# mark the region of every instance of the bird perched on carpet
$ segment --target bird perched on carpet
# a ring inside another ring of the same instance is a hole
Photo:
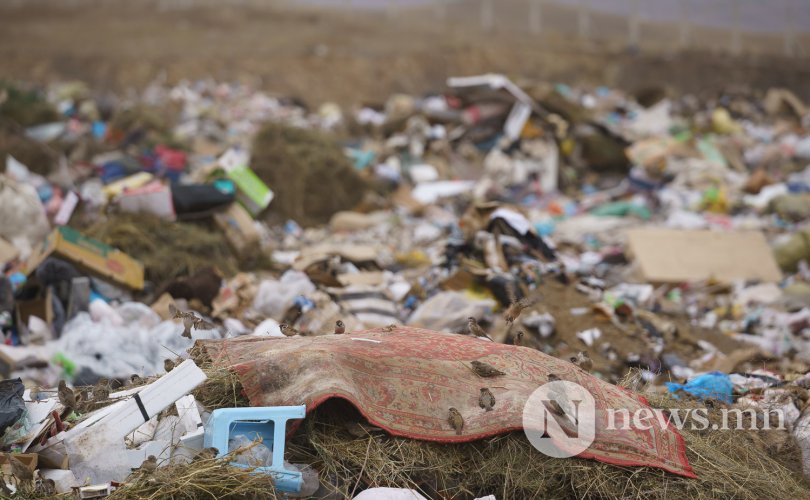
[[[505,375],[505,373],[501,371],[486,363],[475,360],[471,362],[471,366],[474,373],[480,377],[487,378]]]
[[[334,333],[337,334],[344,334],[345,332],[345,324],[341,321],[343,320],[337,320],[335,324],[335,328]]]
[[[210,460],[216,458],[219,452],[217,448],[213,447],[209,447],[203,449],[194,456],[192,460],[193,462],[205,460]]]
[[[301,335],[301,332],[293,327],[285,323],[280,323],[279,328],[282,334],[288,337],[291,337],[297,335]]]
[[[12,474],[17,480],[19,485],[20,482],[29,482],[33,480],[33,471],[26,466],[18,459],[10,453],[6,453],[7,461],[9,462]]]
[[[580,368],[587,372],[591,371],[593,367],[593,362],[592,360],[585,351],[579,351],[576,357],[571,357],[571,362],[576,365]]]
[[[491,340],[491,339],[483,330],[477,322],[476,318],[472,317],[468,317],[468,330],[470,334],[476,337],[484,337]]]
[[[170,372],[175,366],[175,362],[172,360],[168,358],[164,360],[164,369],[166,373]]]
[[[75,409],[77,404],[75,392],[67,386],[65,380],[60,380],[57,393],[59,401],[62,405],[71,410]]]
[[[460,412],[454,407],[449,407],[449,413],[448,422],[453,429],[455,430],[457,435],[461,435],[464,424],[463,418]]]
[[[199,330],[206,330],[215,329],[216,326],[200,317],[196,316],[193,312],[186,312],[178,310],[173,304],[169,304],[169,311],[173,318],[174,319],[182,319],[184,328],[184,330],[181,336],[191,339],[191,329],[193,328]]]
[[[479,396],[479,406],[487,412],[492,411],[495,403],[495,398],[491,391],[487,388],[481,388]]]
[[[555,399],[551,399],[543,402],[554,414],[560,416],[565,416],[565,412],[558,402]],[[548,382],[556,382],[562,380],[555,374],[552,373],[548,375]],[[554,397],[558,395],[558,391],[550,391],[550,396]]]

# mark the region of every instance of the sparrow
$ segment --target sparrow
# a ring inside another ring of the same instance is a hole
[[[460,412],[454,407],[449,407],[449,413],[448,422],[453,429],[455,430],[457,435],[461,435],[464,424],[463,418]]]
[[[192,461],[194,462],[204,460],[210,460],[216,458],[219,453],[218,449],[214,447],[208,447],[200,451],[193,457]]]
[[[484,378],[488,378],[492,377],[505,375],[505,372],[500,371],[488,364],[480,361],[475,360],[471,362],[472,369],[476,375]]]
[[[564,416],[565,412],[564,411],[556,400],[552,399],[544,402],[545,405],[548,406],[552,413],[556,414],[560,416]],[[548,376],[548,382],[555,382],[561,380],[556,374],[550,373]]]
[[[335,328],[334,333],[337,334],[344,334],[345,332],[345,324],[341,321],[343,320],[337,320],[335,324]]]
[[[58,397],[60,403],[67,408],[73,410],[76,406],[76,397],[75,393],[72,389],[68,388],[64,380],[60,380],[57,393]]]
[[[20,460],[15,457],[10,453],[6,453],[7,459],[10,465],[12,474],[19,482],[28,482],[33,480],[33,471],[24,465]]]
[[[6,483],[4,478],[0,474],[0,493],[4,495],[3,498],[11,498],[13,493]]]
[[[470,334],[476,337],[485,337],[491,340],[491,339],[483,330],[477,322],[477,320],[473,317],[468,317],[468,330]]]
[[[192,328],[200,330],[208,330],[216,328],[213,324],[197,316],[192,312],[187,312],[179,311],[173,304],[169,304],[169,311],[173,318],[174,319],[182,319],[183,321],[184,330],[181,336],[191,339],[191,330]]]
[[[164,360],[164,369],[167,373],[171,371],[175,366],[175,365],[174,361],[168,358]]]
[[[282,334],[288,337],[290,337],[301,334],[301,332],[289,325],[285,323],[280,323],[279,328]]]
[[[143,384],[143,381],[141,377],[137,374],[133,374],[130,378],[129,383],[130,386],[139,386]]]
[[[491,411],[495,403],[495,398],[491,391],[487,388],[481,388],[479,398],[479,406],[486,411]]]
[[[141,466],[133,470],[144,472],[148,474],[154,472],[157,468],[157,460],[154,455],[150,455],[142,462]]]
[[[517,298],[515,282],[511,282],[506,286],[506,290],[510,303],[510,304],[504,312],[503,316],[507,323],[510,325],[517,319],[524,309],[532,306],[538,302],[540,296],[526,296],[519,300]]]
[[[530,307],[536,303],[538,299],[529,297],[525,297],[523,298],[512,302],[509,307],[505,311],[503,316],[507,323],[511,324],[517,319],[524,309]]]
[[[593,367],[593,362],[592,360],[585,351],[579,351],[576,357],[571,357],[571,362],[578,366],[580,368],[587,372],[591,371]]]
[[[56,493],[56,489],[54,479],[44,478],[39,481],[35,488],[35,492],[40,495],[50,497],[54,496]]]
[[[93,396],[95,401],[100,401],[108,399],[109,395],[111,389],[109,380],[107,378],[101,377],[93,388]]]
[[[518,346],[523,346],[524,344],[524,333],[522,330],[518,330],[513,340],[513,345]]]

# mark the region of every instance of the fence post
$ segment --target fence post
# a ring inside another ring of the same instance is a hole
[[[529,4],[529,26],[531,34],[540,34],[542,31],[542,0],[528,0]]]
[[[680,0],[680,11],[681,16],[679,30],[679,44],[681,49],[689,48],[690,42],[690,3],[691,0]]]
[[[434,16],[437,21],[443,21],[446,19],[447,9],[446,5],[445,0],[433,0],[434,4]]]
[[[628,19],[628,44],[632,47],[638,47],[640,40],[640,5],[639,0],[630,0],[631,4]]]
[[[741,38],[740,0],[731,0],[732,6],[732,21],[733,23],[731,35],[731,53],[735,55],[739,55],[742,49]]]
[[[480,17],[480,21],[482,29],[486,31],[491,31],[494,27],[494,13],[493,0],[482,0],[481,4]]]
[[[589,12],[586,5],[586,0],[579,0],[578,7],[578,33],[580,38],[584,40],[588,40],[590,36],[590,21]]]
[[[786,56],[790,57],[794,55],[794,36],[791,16],[792,12],[790,0],[784,0],[785,21],[784,36],[784,51]]]

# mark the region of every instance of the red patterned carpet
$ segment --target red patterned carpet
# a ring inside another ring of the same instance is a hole
[[[308,413],[329,398],[338,397],[349,401],[373,424],[397,436],[448,443],[465,442],[521,429],[524,403],[532,392],[547,381],[551,372],[564,381],[576,382],[590,391],[597,404],[596,438],[590,448],[578,456],[618,465],[658,467],[683,476],[696,477],[686,458],[684,441],[676,429],[654,425],[648,430],[607,430],[606,408],[626,408],[632,410],[648,406],[643,398],[594,377],[574,365],[530,348],[500,344],[465,336],[409,327],[399,327],[390,332],[376,329],[339,335],[311,337],[274,338],[243,337],[236,339],[200,342],[217,365],[231,367],[239,376],[252,406],[268,406],[306,404]],[[483,379],[474,374],[468,365],[473,360],[483,361],[506,373],[498,378]],[[464,426],[462,434],[458,436],[447,420],[449,407],[456,407],[463,414]],[[479,405],[480,387],[489,387],[497,400],[492,412],[485,412]]]

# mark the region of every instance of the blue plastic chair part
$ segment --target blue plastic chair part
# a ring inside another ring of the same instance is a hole
[[[277,490],[289,492],[300,492],[303,483],[302,472],[284,469],[284,456],[286,436],[286,422],[291,419],[300,419],[305,417],[306,405],[296,406],[234,408],[217,409],[213,411],[205,428],[204,437],[204,446],[217,448],[219,457],[228,454],[228,443],[231,435],[245,434],[251,441],[261,437],[265,445],[272,450],[272,465],[268,467],[256,467],[253,472],[272,474]],[[233,466],[247,468],[247,465],[232,463]]]

